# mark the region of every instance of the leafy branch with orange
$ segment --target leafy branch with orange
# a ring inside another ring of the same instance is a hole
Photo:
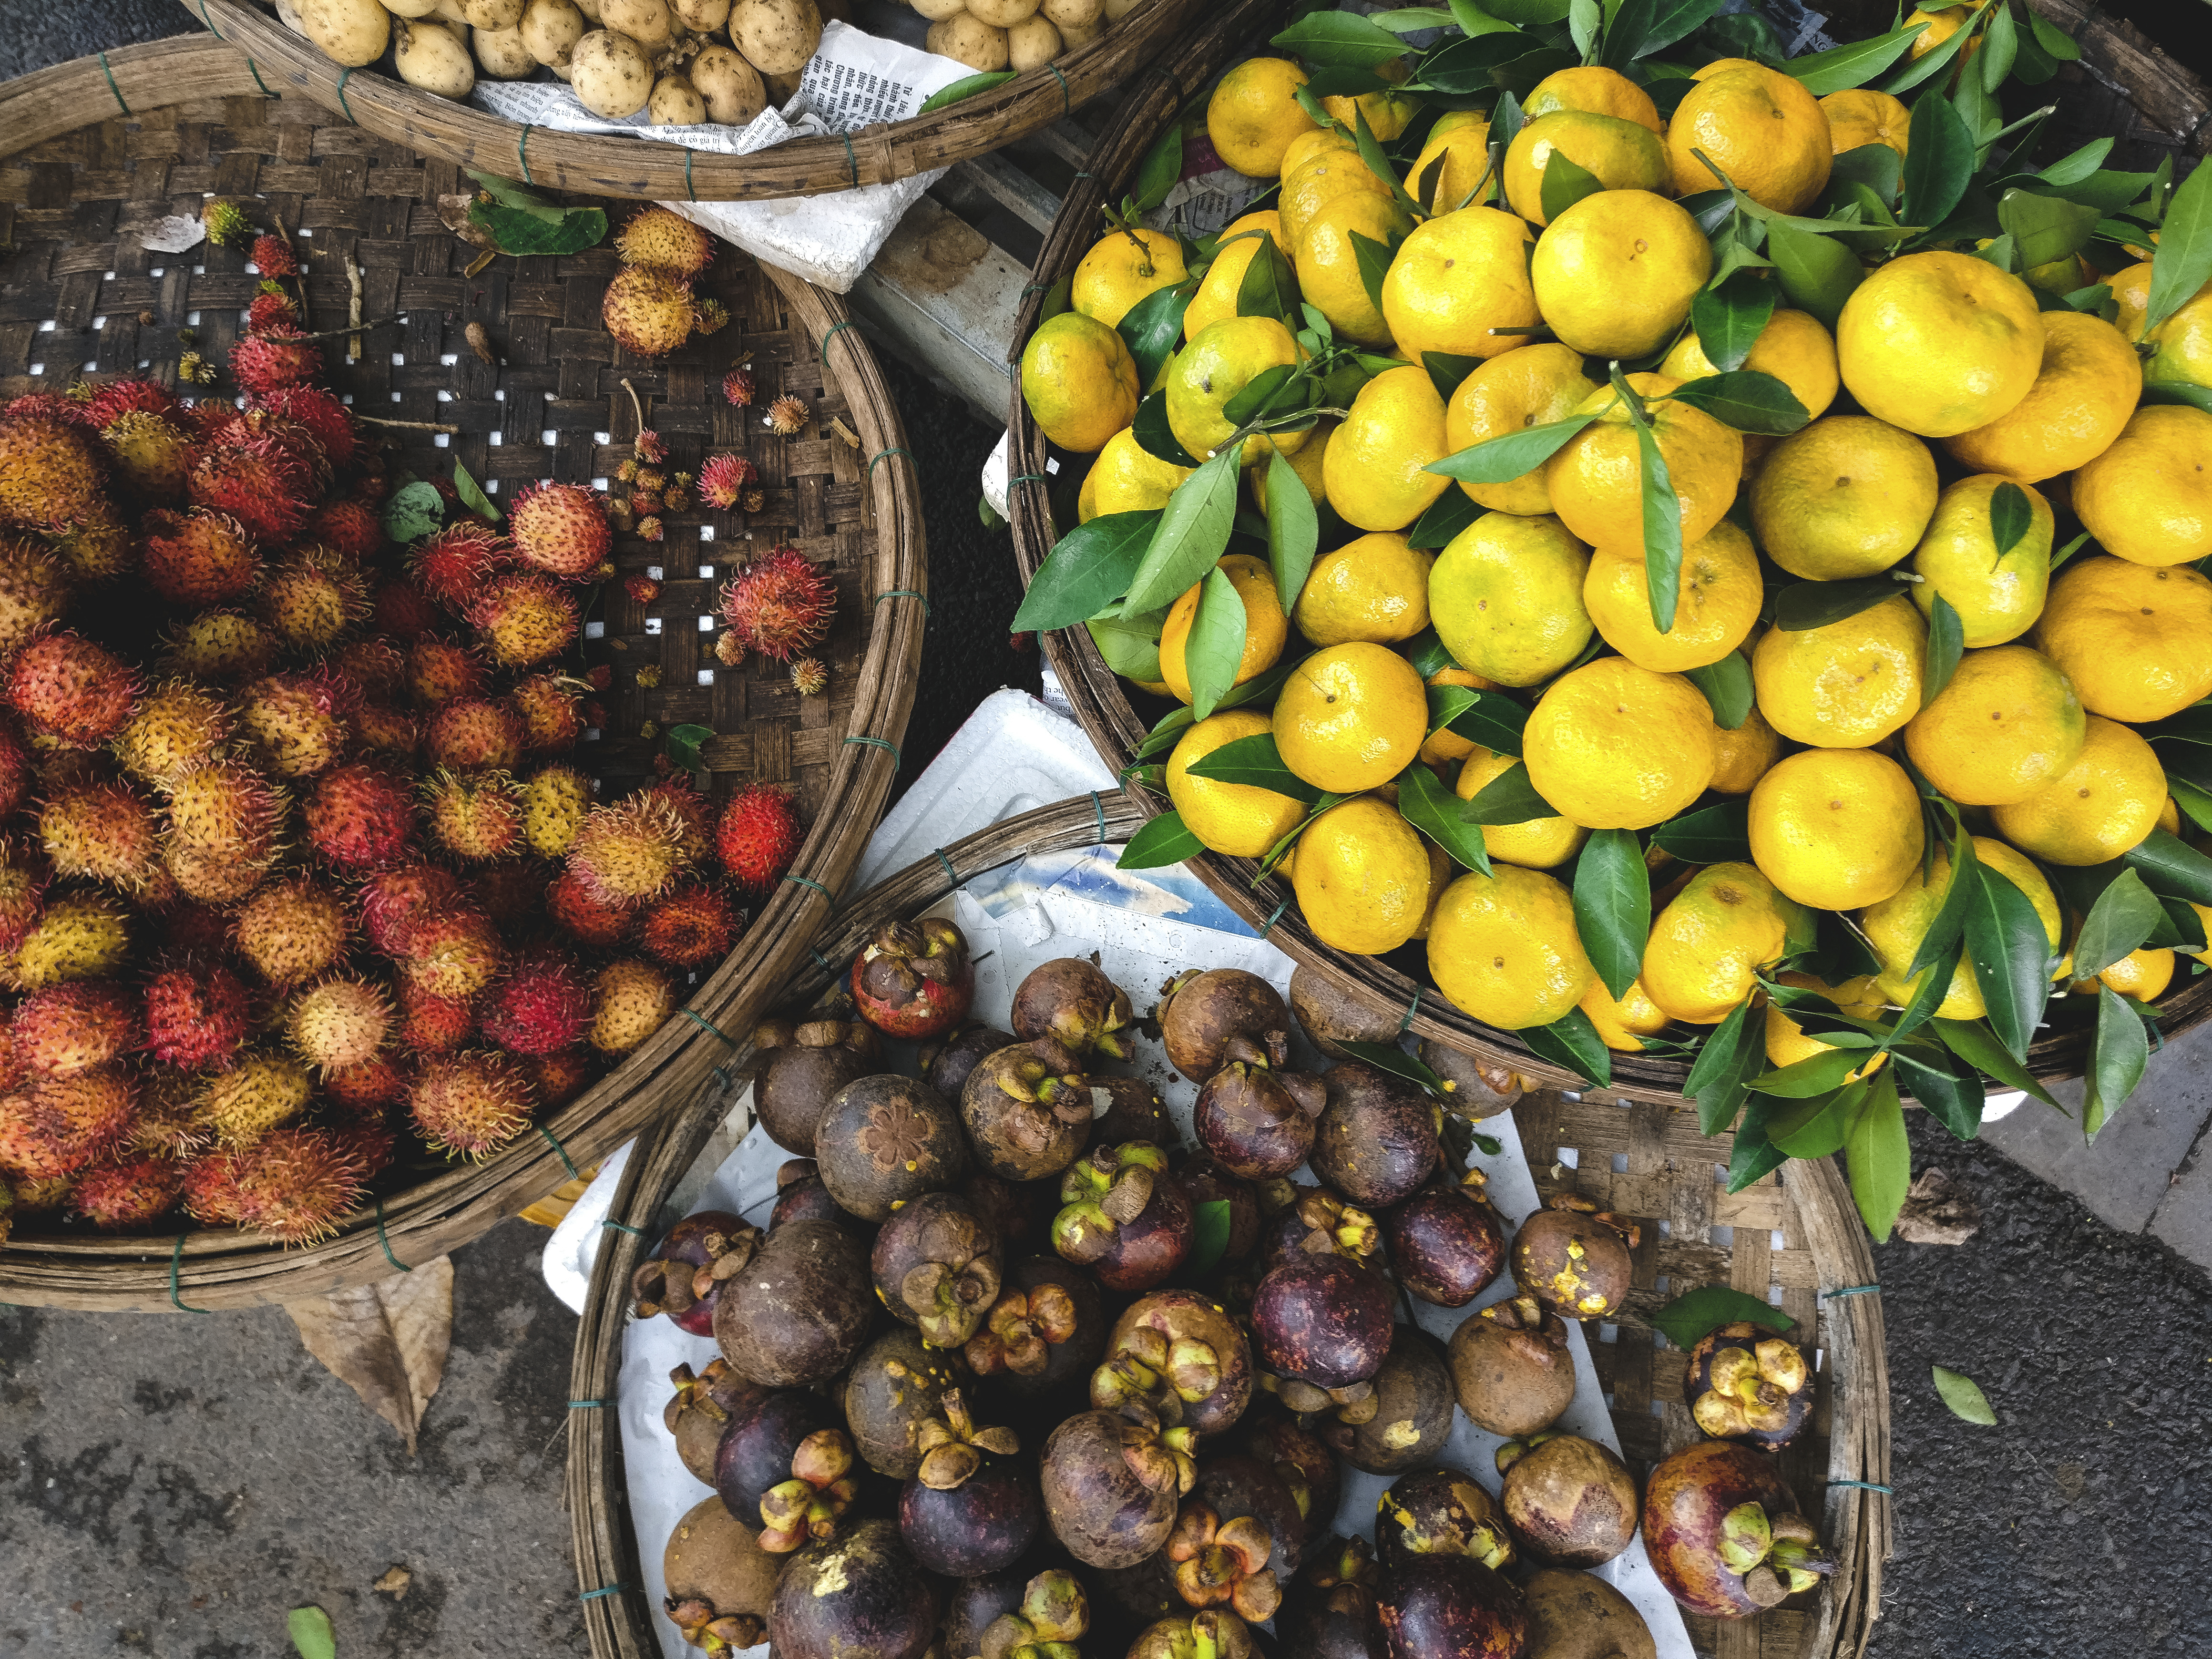
[[[1268,56],[1237,64],[1166,137],[1024,351],[1024,398],[1070,466],[1054,506],[1067,530],[1035,573],[1017,629],[1085,628],[1108,667],[1168,704],[1124,775],[1170,800],[1122,855],[1132,868],[1209,854],[1247,860],[1323,946],[1390,958],[1473,1018],[1597,1085],[1627,1052],[1676,1060],[1706,1132],[1733,1131],[1731,1190],[1796,1158],[1842,1152],[1869,1229],[1886,1237],[1910,1182],[1905,1099],[1971,1139],[1991,1085],[2036,1095],[2039,1033],[2081,1034],[2093,1136],[2140,1082],[2166,998],[2212,962],[2212,174],[2111,168],[2109,138],[2040,160],[2049,106],[2026,107],[2075,48],[2019,0],[1921,5],[1890,33],[1792,60],[1757,13],[1721,15],[1718,0],[1467,0],[1366,15],[1296,5]],[[1261,185],[1241,217],[1203,240],[1151,225],[1200,129],[1222,161]]]

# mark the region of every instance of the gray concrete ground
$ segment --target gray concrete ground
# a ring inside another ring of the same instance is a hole
[[[518,1221],[458,1253],[454,1347],[416,1458],[304,1351],[281,1310],[212,1316],[97,1316],[0,1307],[0,1659],[82,1659],[131,1650],[171,1659],[283,1659],[286,1610],[312,1601],[331,1614],[343,1659],[472,1655],[502,1659],[584,1651],[560,1490],[572,1317],[545,1291],[536,1266],[544,1233]],[[1893,1244],[1878,1252],[1889,1332],[1898,1542],[1872,1651],[1882,1659],[2212,1656],[2212,1284],[2182,1256],[2212,1263],[2212,1163],[2201,1145],[2212,1104],[2212,1034],[2164,1051],[2129,1112],[2089,1150],[2072,1126],[2031,1103],[1968,1148],[1916,1121],[1916,1159],[1943,1165],[1984,1206],[1983,1234],[1957,1249]],[[908,749],[910,775],[995,685],[1035,682],[1036,659],[1009,650],[1003,629],[1017,599],[1004,538],[976,528],[974,478],[994,434],[892,366],[928,498],[934,611]],[[195,26],[175,0],[6,0],[0,24],[0,80],[76,53]],[[1963,1425],[1941,1405],[1928,1376],[1938,1363],[1980,1380],[2000,1418],[1993,1430]],[[404,1599],[371,1588],[394,1565],[412,1575]]]

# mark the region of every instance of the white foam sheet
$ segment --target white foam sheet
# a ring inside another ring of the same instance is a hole
[[[1098,964],[1143,1009],[1170,975],[1192,965],[1243,968],[1286,990],[1292,962],[1263,940],[1179,920],[1175,892],[1113,871],[1110,850],[1030,860],[979,878],[927,913],[951,917],[964,932],[976,957],[975,1016],[1004,1027],[1009,1022],[1012,992],[1031,969],[1056,957],[1097,955]],[[717,1353],[712,1340],[686,1335],[665,1318],[629,1325],[619,1371],[617,1403],[645,1595],[657,1607],[665,1590],[659,1567],[664,1541],[679,1517],[711,1492],[684,1469],[660,1420],[671,1370],[682,1362],[700,1369]],[[732,1148],[726,1139],[710,1146],[678,1194],[674,1213],[708,1206],[730,1208],[763,1224],[773,1203],[775,1170],[787,1156],[756,1127]],[[1595,1571],[1634,1602],[1653,1632],[1660,1659],[1693,1659],[1680,1613],[1653,1572],[1639,1536],[1621,1556]],[[1498,1155],[1475,1154],[1501,1213],[1515,1222],[1538,1206],[1537,1190],[1510,1113],[1485,1121],[1481,1131],[1502,1143]],[[1619,1443],[1579,1326],[1569,1325],[1577,1391],[1559,1426],[1619,1450]],[[1475,1475],[1488,1490],[1498,1490],[1493,1456],[1500,1442],[1458,1414],[1441,1462]],[[1389,1481],[1346,1468],[1335,1531],[1372,1540],[1376,1503]],[[1156,1044],[1141,1042],[1137,1069],[1158,1086],[1180,1131],[1188,1139],[1196,1088],[1170,1068]],[[1452,1310],[1415,1303],[1419,1324],[1442,1339],[1474,1311],[1510,1293],[1510,1279],[1503,1279],[1468,1309]],[[659,1634],[667,1659],[685,1659],[688,1652],[672,1624],[662,1620]],[[1298,1042],[1295,1059],[1310,1067],[1327,1064]]]

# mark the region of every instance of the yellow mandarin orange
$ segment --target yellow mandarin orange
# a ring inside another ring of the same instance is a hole
[[[1018,376],[1024,402],[1047,438],[1063,449],[1081,453],[1095,452],[1133,422],[1139,395],[1136,367],[1117,329],[1072,310],[1049,319],[1035,331],[1022,353]]]
[[[1546,817],[1510,824],[1481,826],[1486,854],[1493,860],[1537,869],[1555,868],[1572,858],[1588,839],[1589,831],[1561,817]],[[1472,800],[1488,785],[1523,762],[1517,757],[1499,754],[1479,745],[1471,750],[1457,775],[1454,791],[1461,799]]]
[[[1936,464],[1924,442],[1870,416],[1831,416],[1784,438],[1771,452],[1749,489],[1753,526],[1768,556],[1786,571],[1808,580],[1845,580],[1878,574],[1910,554],[1926,529],[1938,501]]]
[[[1280,172],[1283,179],[1287,180],[1304,162],[1324,151],[1338,152],[1357,155],[1356,140],[1352,133],[1335,126],[1322,127],[1317,126],[1294,137],[1287,147],[1282,160]]]
[[[2119,435],[2139,403],[2144,367],[2118,328],[2092,314],[2062,311],[2044,313],[2045,343],[2036,380],[2019,403],[1992,422],[1942,439],[1942,447],[1960,463],[1979,471],[2006,474],[2023,483],[2039,483],[2082,466],[2102,453]]]
[[[1720,181],[1699,157],[1700,152],[1745,194],[1764,207],[1788,214],[1799,214],[1817,200],[1827,183],[1833,155],[1828,121],[1819,103],[1802,84],[1788,76],[1755,64],[1704,76],[1679,105],[1667,127],[1666,138],[1675,194],[1686,195],[1717,189]]]
[[[1320,100],[1324,111],[1345,129],[1356,132],[1358,119],[1364,118],[1375,138],[1386,143],[1401,136],[1423,106],[1419,96],[1395,89],[1411,78],[1411,64],[1402,57],[1379,66],[1374,72],[1389,85],[1383,89],[1353,94],[1331,94]]]
[[[1603,386],[1582,402],[1575,412],[1595,412],[1600,417],[1563,446],[1546,465],[1545,481],[1555,513],[1572,533],[1589,544],[1643,549],[1642,464],[1640,448],[1629,410],[1612,386]],[[1686,404],[1666,400],[1649,404],[1652,429],[1677,498],[1683,544],[1705,538],[1733,503],[1742,470],[1742,437],[1706,413]],[[1625,377],[1629,388],[1647,398],[1673,390],[1679,383],[1668,377],[1639,374]]]
[[[1784,757],[1766,772],[1750,793],[1748,836],[1753,861],[1783,894],[1811,908],[1840,911],[1859,908],[1892,896],[1917,866],[1924,842],[1919,795],[1911,779],[1895,762],[1869,749],[1808,749]]]
[[[1948,848],[1934,849],[1926,871],[1916,870],[1896,895],[1863,912],[1861,926],[1881,966],[1874,981],[1883,998],[1901,1007],[1909,1002],[1934,969],[1929,967],[1909,977],[1905,974],[1942,907],[1952,870]],[[2050,950],[2055,958],[2062,934],[2061,916],[2051,887],[2033,862],[1995,837],[1974,836],[1971,840],[1977,864],[2008,879],[2027,896],[2044,926]],[[1973,1020],[1986,1013],[1986,1003],[1970,961],[1961,957],[1936,1014],[1944,1019]]]
[[[1990,424],[2023,400],[2039,374],[2045,336],[2034,293],[2020,279],[1968,254],[1938,251],[1905,255],[1879,268],[1853,290],[1838,319],[1837,340],[1842,382],[1870,415],[1922,437],[1942,438]]]
[[[1641,549],[1594,548],[1583,590],[1584,608],[1607,642],[1633,663],[1657,672],[1680,672],[1720,661],[1743,643],[1758,621],[1763,592],[1758,556],[1747,535],[1725,519],[1703,538],[1683,549],[1680,566],[1678,600],[1671,628],[1661,634],[1652,618],[1646,562]]]
[[[1079,522],[1087,522],[1094,517],[1164,507],[1173,489],[1194,471],[1153,457],[1137,442],[1133,431],[1125,428],[1108,441],[1091,464],[1079,492]]]
[[[1117,327],[1130,309],[1151,293],[1182,283],[1188,272],[1180,244],[1173,234],[1157,230],[1133,228],[1112,233],[1096,244],[1079,264],[1072,281],[1071,302],[1075,310],[1110,327]]]
[[[1437,766],[1462,762],[1478,746],[1472,739],[1461,736],[1446,726],[1438,727],[1426,737],[1417,758],[1425,763]],[[1457,686],[1477,690],[1495,689],[1494,682],[1453,664],[1427,675],[1425,684],[1429,687]]]
[[[1370,170],[1355,151],[1318,148],[1285,178],[1276,203],[1281,240],[1294,258],[1310,223],[1323,205],[1346,193],[1367,193],[1390,198],[1390,185]]]
[[[1575,660],[1589,641],[1593,627],[1582,599],[1589,551],[1552,516],[1523,518],[1494,513],[1485,514],[1454,537],[1439,555],[1430,573],[1430,616],[1440,639],[1456,661],[1499,685],[1524,686],[1542,683]]]
[[[1709,703],[1694,684],[1678,675],[1656,673],[1620,658],[1600,658],[1562,675],[1546,690],[1523,730],[1523,757],[1533,787],[1562,816],[1587,829],[1644,829],[1676,817],[1704,793],[1713,775],[1717,748]]]
[[[1228,577],[1245,607],[1246,640],[1233,684],[1242,684],[1265,672],[1280,658],[1288,632],[1271,572],[1263,560],[1237,553],[1220,559],[1218,568]],[[1193,701],[1186,663],[1187,643],[1204,584],[1186,590],[1170,607],[1163,626],[1160,651],[1160,679],[1179,702]]]
[[[2192,568],[2135,564],[2106,556],[2080,558],[2060,571],[2035,629],[2034,641],[2069,678],[2088,712],[2110,719],[2140,725],[2167,718],[2212,694],[2212,581]]]
[[[1838,155],[1870,144],[1884,144],[1902,157],[1908,154],[1911,110],[1893,94],[1869,88],[1852,88],[1832,94],[1817,100],[1829,124],[1832,154]]]
[[[1927,629],[1916,607],[1900,594],[1848,617],[1807,630],[1769,629],[1753,648],[1752,664],[1759,707],[1782,736],[1811,745],[1831,748],[1869,747],[1899,729],[1919,708],[1926,662]]]
[[[1165,402],[1169,427],[1187,452],[1203,462],[1238,428],[1225,415],[1225,406],[1267,369],[1300,362],[1305,355],[1287,327],[1274,317],[1231,317],[1207,326],[1176,356],[1166,378]],[[1243,441],[1241,465],[1252,465],[1267,458],[1271,447],[1290,455],[1306,441],[1303,430],[1256,435]]]
[[[2074,982],[2069,988],[2077,994],[2094,995],[2100,986],[2143,1002],[2154,1002],[2169,987],[2175,971],[2175,953],[2170,949],[2146,948],[2136,950],[2100,970],[2091,981]]]
[[[1614,188],[1588,196],[1566,209],[1544,230],[1530,263],[1530,281],[1544,320],[1563,343],[1593,356],[1626,359],[1649,355],[1666,343],[1687,318],[1692,301],[1711,272],[1712,247],[1695,220],[1678,204],[1647,190]]]
[[[2023,645],[1966,651],[1949,684],[1907,723],[1903,736],[1912,764],[1943,794],[1962,805],[1996,805],[2021,800],[2048,786],[2071,767],[2081,750],[2086,733],[2086,713],[2071,680],[2049,658]]]
[[[1291,670],[1273,708],[1273,729],[1284,763],[1294,775],[1319,789],[1339,794],[1353,794],[1387,783],[1413,761],[1426,734],[1426,693],[1419,676],[1407,659],[1376,643],[1357,641],[1317,650]]]
[[[1640,1052],[1645,1048],[1644,1038],[1658,1035],[1670,1021],[1650,1000],[1638,980],[1632,981],[1621,999],[1613,999],[1601,981],[1595,981],[1578,1006],[1591,1021],[1604,1045],[1616,1052]]]
[[[2024,852],[2053,864],[2078,866],[2104,863],[2132,850],[2154,829],[2166,795],[2166,778],[2155,752],[2131,728],[2093,714],[2087,719],[2083,745],[2071,765],[2042,789],[2020,800],[1993,806],[1990,817],[1999,834]]]
[[[1222,76],[1210,96],[1206,111],[1206,135],[1221,160],[1234,170],[1255,178],[1275,178],[1280,173],[1286,149],[1293,139],[1318,127],[1296,100],[1295,92],[1308,81],[1304,70],[1286,59],[1256,56],[1240,63]]]
[[[1658,135],[1664,126],[1649,92],[1616,70],[1590,64],[1559,70],[1541,79],[1522,103],[1524,115],[1529,121],[1560,111],[1584,111],[1632,121]]]
[[[1383,532],[1364,535],[1316,560],[1294,607],[1293,618],[1301,633],[1317,646],[1330,646],[1360,640],[1388,644],[1413,637],[1428,625],[1428,581],[1433,555],[1411,547],[1401,534]]]
[[[1338,336],[1365,346],[1386,347],[1393,338],[1389,324],[1369,292],[1361,268],[1355,236],[1387,248],[1411,229],[1411,220],[1391,196],[1350,191],[1323,203],[1304,226],[1295,247],[1294,262],[1301,297],[1323,313]]]
[[[1715,774],[1710,787],[1717,794],[1746,795],[1781,756],[1782,738],[1754,706],[1741,726],[1733,729],[1716,726],[1717,758]]]
[[[1667,192],[1670,169],[1658,135],[1636,122],[1586,112],[1563,111],[1529,119],[1509,146],[1502,170],[1506,197],[1517,215],[1540,228],[1550,219],[1542,204],[1542,185],[1552,155],[1556,152],[1597,179],[1601,189]]]
[[[1972,649],[2001,645],[2026,633],[2043,611],[2048,586],[2054,521],[2049,502],[2031,485],[2014,483],[2029,505],[2027,532],[2003,555],[1997,554],[1991,518],[1992,501],[2000,487],[2010,481],[1992,473],[1960,480],[1944,489],[1914,556],[1913,569],[1927,580],[1911,587],[1911,596],[1924,615],[1932,617],[1935,600],[1939,594],[1960,615],[1964,645]]]
[[[1444,405],[1426,368],[1410,366],[1384,371],[1363,386],[1332,438],[1324,459],[1323,473],[1331,505],[1346,523],[1366,531],[1398,531],[1413,525],[1449,486],[1449,479],[1425,469],[1445,453]]]
[[[1489,877],[1469,872],[1451,883],[1437,907],[1426,946],[1431,975],[1449,1000],[1464,1014],[1503,1030],[1552,1024],[1576,1007],[1596,977],[1577,933],[1571,895],[1558,880],[1540,872],[1498,864]]]
[[[1401,182],[1409,195],[1426,202],[1437,216],[1474,204],[1470,196],[1481,185],[1480,201],[1495,201],[1498,189],[1496,178],[1484,179],[1489,169],[1487,117],[1477,111],[1451,111],[1440,115],[1430,129],[1422,149]]]
[[[1279,216],[1273,209],[1243,215],[1224,228],[1216,257],[1186,307],[1183,321],[1184,337],[1193,340],[1210,324],[1236,316],[1239,289],[1252,260],[1260,251],[1261,239],[1248,233],[1263,232],[1288,256],[1290,250],[1282,243]]]
[[[1407,943],[1431,916],[1435,870],[1422,839],[1389,802],[1377,796],[1363,795],[1322,812],[1300,836],[1291,878],[1300,912],[1317,937],[1333,948],[1355,954],[1381,954]]]
[[[1398,250],[1382,283],[1382,311],[1389,336],[1413,363],[1431,350],[1465,357],[1493,358],[1524,345],[1527,335],[1494,331],[1533,328],[1544,321],[1529,278],[1527,228],[1516,216],[1489,207],[1471,207],[1438,216],[1414,229]]]
[[[2212,554],[2212,413],[2183,404],[2140,407],[2111,445],[2074,473],[2070,497],[2075,512],[2106,552],[2136,563],[2157,567],[2192,563]]]
[[[1563,419],[1599,387],[1584,372],[1582,355],[1561,343],[1528,345],[1486,361],[1463,379],[1446,404],[1445,447],[1447,454],[1533,426]],[[1461,481],[1459,487],[1471,499],[1486,508],[1527,516],[1550,513],[1551,502],[1541,465],[1500,484]]]
[[[1334,419],[1319,420],[1303,442],[1287,453],[1285,459],[1317,508],[1327,502],[1324,468],[1328,446],[1340,423]],[[1264,519],[1269,513],[1267,483],[1271,467],[1255,465],[1244,473],[1252,490],[1255,503]]]
[[[1652,1004],[1672,1018],[1696,1024],[1718,1024],[1753,991],[1758,974],[1780,960],[1788,944],[1790,904],[1755,866],[1744,862],[1723,862],[1698,870],[1656,917],[1643,958],[1640,981]]]
[[[1193,725],[1176,743],[1165,768],[1165,785],[1170,799],[1188,829],[1210,850],[1231,856],[1260,858],[1303,820],[1306,809],[1299,800],[1262,787],[1191,775],[1189,767],[1228,743],[1267,732],[1270,728],[1268,715],[1258,710],[1237,709],[1218,713]]]
[[[1770,374],[1783,381],[1804,408],[1809,420],[1820,418],[1833,401],[1840,385],[1833,338],[1817,319],[1804,311],[1778,307],[1753,343],[1740,368]],[[1693,330],[1671,349],[1659,368],[1662,374],[1686,382],[1718,373]]]

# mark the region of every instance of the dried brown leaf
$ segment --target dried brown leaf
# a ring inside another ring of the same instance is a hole
[[[449,1258],[441,1256],[411,1271],[367,1285],[285,1304],[307,1349],[397,1430],[410,1456],[416,1451],[418,1423],[440,1384],[450,1341],[453,1306],[453,1269]]]

